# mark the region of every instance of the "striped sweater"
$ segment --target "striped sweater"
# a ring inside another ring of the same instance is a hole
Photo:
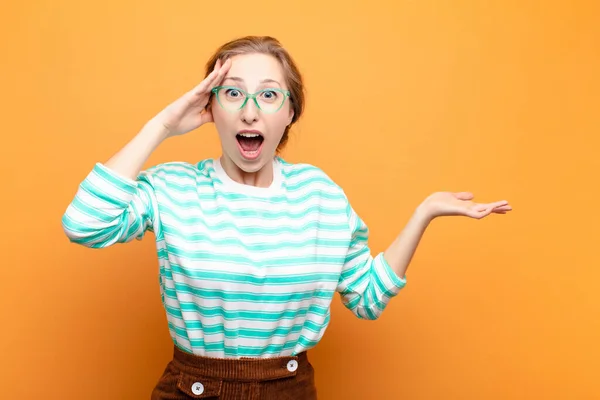
[[[62,218],[63,229],[72,242],[93,248],[100,248],[141,238],[149,231],[153,232],[157,248],[160,292],[173,342],[179,348],[198,355],[225,358],[295,355],[316,345],[323,335],[330,320],[330,305],[336,291],[340,294],[343,304],[359,318],[376,319],[391,299],[404,287],[406,280],[397,276],[380,253],[373,256],[368,246],[368,228],[351,207],[343,190],[318,168],[307,164],[292,164],[276,156],[273,162],[274,180],[269,188],[261,188],[237,183],[226,174],[218,158],[204,160],[195,165],[182,162],[160,164],[141,172],[135,181],[124,177],[98,162],[82,183]]]

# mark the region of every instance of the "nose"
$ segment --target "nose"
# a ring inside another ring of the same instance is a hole
[[[257,121],[258,117],[259,111],[254,101],[250,100],[246,103],[246,104],[241,111],[241,117],[242,121],[248,124],[252,124],[252,123]]]

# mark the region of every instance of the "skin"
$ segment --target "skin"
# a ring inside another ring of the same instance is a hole
[[[293,112],[288,99],[280,110],[273,114],[262,113],[251,100],[242,110],[232,112],[224,111],[213,97],[212,103],[208,105],[211,89],[222,84],[233,85],[251,93],[267,87],[261,81],[269,79],[279,83],[269,82],[270,87],[286,88],[284,71],[276,59],[269,55],[257,54],[244,54],[229,59],[223,63],[217,61],[214,69],[202,82],[169,105],[146,123],[137,135],[104,164],[124,177],[134,180],[153,151],[166,139],[195,130],[206,123],[215,123],[221,142],[223,153],[221,159],[224,170],[234,180],[244,184],[263,187],[269,186],[273,179],[271,163],[286,126],[291,123]],[[493,214],[505,214],[513,209],[506,200],[484,203],[475,202],[471,192],[435,192],[428,196],[417,207],[406,225],[384,253],[384,257],[399,277],[404,277],[416,249],[429,224],[436,218],[448,216],[459,216],[477,219],[485,218]],[[265,141],[261,155],[253,161],[245,160],[238,149],[235,135],[241,129],[254,129],[262,131]]]
[[[234,180],[240,183],[262,187],[269,186],[273,178],[271,164],[286,127],[291,123],[294,113],[288,98],[276,113],[265,113],[260,110],[253,101],[249,100],[241,110],[232,112],[224,109],[219,105],[215,96],[213,96],[211,107],[212,116],[220,138],[222,149],[221,162],[225,171]],[[260,54],[245,54],[232,57],[230,66],[222,81],[222,85],[236,86],[249,93],[255,93],[263,89],[274,88],[287,90],[284,72],[278,60],[270,55]],[[238,148],[236,134],[243,129],[259,130],[265,138],[260,155],[256,160],[248,160],[244,158]]]

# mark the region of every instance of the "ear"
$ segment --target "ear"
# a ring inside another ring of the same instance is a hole
[[[288,117],[288,125],[287,123],[288,127],[292,122],[294,115],[295,114],[293,109],[291,106],[290,109]]]
[[[211,95],[210,95],[206,105],[205,108],[206,111],[211,111],[214,99],[214,96],[211,92]]]

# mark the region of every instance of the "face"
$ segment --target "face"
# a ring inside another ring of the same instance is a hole
[[[260,54],[245,54],[232,57],[230,68],[220,85],[229,87],[220,90],[218,96],[213,96],[211,106],[212,115],[221,140],[223,155],[244,172],[249,173],[256,172],[272,161],[285,129],[292,122],[293,112],[289,99],[282,91],[287,91],[284,72],[278,60],[270,55]],[[256,98],[261,107],[260,109],[252,98],[248,98],[247,94],[253,94],[261,91]],[[238,109],[245,102],[244,107]]]

